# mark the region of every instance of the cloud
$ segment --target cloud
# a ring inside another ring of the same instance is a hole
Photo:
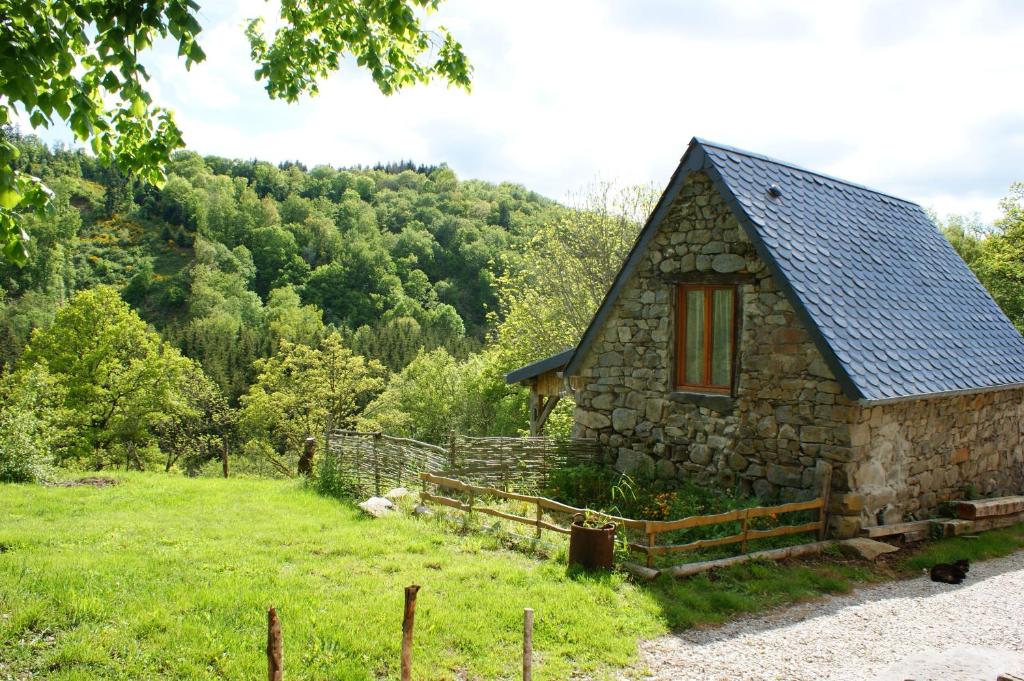
[[[349,65],[323,84],[321,95],[293,105],[270,101],[255,80],[241,26],[244,19],[269,10],[258,0],[238,0],[209,9],[201,41],[210,59],[187,74],[171,52],[154,54],[153,70],[160,100],[175,108],[189,145],[204,154],[349,165],[410,158],[421,163],[448,162],[461,177],[518,182],[556,199],[598,177],[664,186],[690,138],[695,135],[759,152],[900,195],[942,212],[979,212],[988,220],[998,215],[998,201],[1013,180],[1023,180],[1024,89],[1016,87],[1024,70],[1024,4],[1005,0],[952,0],[900,3],[808,3],[797,0],[704,2],[659,0],[521,0],[514,4],[461,0],[446,1],[430,21],[443,23],[460,39],[476,67],[471,95],[435,84],[383,98],[367,75]]]

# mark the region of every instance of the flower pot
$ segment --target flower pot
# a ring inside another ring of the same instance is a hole
[[[609,522],[599,527],[589,527],[584,524],[583,516],[576,515],[570,528],[569,555],[568,559],[569,565],[578,565],[587,571],[600,570],[608,570],[613,567],[614,555],[614,543],[616,528],[614,523]]]

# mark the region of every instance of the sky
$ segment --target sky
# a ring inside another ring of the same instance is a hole
[[[559,200],[598,179],[665,186],[691,137],[700,136],[863,184],[916,202],[941,214],[978,214],[984,222],[994,220],[1012,181],[1024,181],[1024,3],[1018,0],[890,0],[873,2],[624,0],[447,0],[430,20],[443,24],[461,41],[475,69],[470,94],[435,82],[385,98],[366,74],[349,65],[323,83],[320,95],[290,105],[269,100],[254,74],[242,28],[245,19],[271,10],[262,0],[200,1],[201,43],[209,59],[187,72],[172,50],[162,47],[148,58],[155,101],[174,109],[188,147],[203,154],[344,166],[408,159],[424,164],[448,163],[460,177],[515,182]],[[66,139],[66,130],[41,132],[47,140]]]

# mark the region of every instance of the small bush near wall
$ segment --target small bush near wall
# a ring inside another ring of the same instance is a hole
[[[334,456],[319,456],[316,471],[316,476],[311,483],[313,488],[322,495],[339,499],[349,499],[357,497],[357,490],[353,481]]]
[[[551,474],[548,486],[544,493],[559,501],[575,506],[604,511],[625,517],[648,520],[665,520],[719,513],[735,509],[760,505],[761,501],[755,497],[742,497],[736,490],[724,491],[684,482],[677,489],[670,491],[653,490],[650,481],[632,478],[607,467],[592,465],[581,465],[563,468]]]

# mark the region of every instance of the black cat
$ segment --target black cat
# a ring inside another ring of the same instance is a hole
[[[965,559],[961,559],[952,563],[946,564],[937,564],[931,568],[930,577],[932,581],[951,584],[959,584],[963,582],[969,570],[969,562]]]

